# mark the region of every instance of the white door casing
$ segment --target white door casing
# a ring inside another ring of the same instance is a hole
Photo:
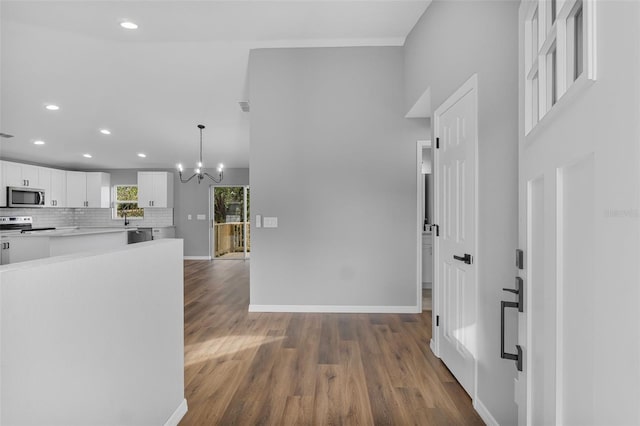
[[[416,261],[417,268],[416,272],[417,292],[417,305],[416,312],[422,312],[422,291],[423,259],[424,255],[423,250],[423,244],[424,214],[423,210],[425,204],[424,199],[425,195],[424,180],[424,176],[422,170],[423,150],[432,146],[431,140],[417,140],[416,167],[416,176],[417,194],[416,198],[417,202],[416,211],[417,220],[416,233],[417,238]]]
[[[434,262],[434,311],[439,318],[439,326],[434,320],[435,351],[471,397],[475,399],[476,389],[477,353],[476,339],[477,331],[477,262],[478,258],[477,237],[477,94],[478,80],[475,74],[434,112],[434,125],[436,140],[434,152],[434,185],[436,189],[436,227]],[[466,261],[462,260],[466,255],[471,257]]]

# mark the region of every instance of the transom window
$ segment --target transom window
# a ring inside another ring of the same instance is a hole
[[[595,9],[593,0],[529,0],[525,15],[524,30],[525,37],[524,48],[526,133],[530,132],[553,108],[560,99],[569,91],[578,90],[580,83],[589,80],[595,80],[595,44],[592,39],[595,33],[594,15]]]
[[[144,209],[138,206],[138,189],[137,185],[114,185],[114,204],[113,215],[114,219],[124,218],[125,213],[128,219],[144,219]]]

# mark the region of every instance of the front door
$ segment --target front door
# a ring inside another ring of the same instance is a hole
[[[640,64],[637,47],[640,7],[637,2],[562,2],[557,17],[546,9],[552,2],[541,0],[522,2],[520,24],[525,36],[520,45],[521,86],[520,91],[519,189],[520,197],[519,228],[519,247],[524,253],[524,263],[518,273],[524,284],[524,310],[518,318],[518,344],[522,347],[523,365],[515,386],[520,425],[640,425],[640,267],[640,144],[638,74]],[[628,60],[629,50],[617,47],[633,40],[634,60]]]
[[[436,141],[435,160],[435,181],[437,197],[436,266],[436,275],[435,297],[437,301],[436,311],[439,319],[434,331],[438,336],[438,351],[440,357],[471,397],[475,394],[476,343],[476,322],[477,276],[476,215],[477,100],[477,79],[475,75],[434,112]]]

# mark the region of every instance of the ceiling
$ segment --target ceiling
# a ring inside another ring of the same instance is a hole
[[[199,137],[197,124],[204,124],[204,163],[212,167],[221,161],[227,167],[249,167],[249,113],[242,112],[237,102],[249,100],[247,69],[250,49],[276,47],[347,46],[402,46],[407,35],[429,4],[430,0],[288,1],[187,1],[183,0],[109,1],[44,1],[2,0],[0,4],[1,45],[0,132],[15,135],[9,139],[0,139],[0,157],[72,169],[171,168],[180,162],[189,168],[197,162]],[[139,25],[137,30],[124,30],[119,24],[127,19]],[[49,103],[61,108],[53,112],[44,108]],[[99,129],[110,129],[111,135],[100,134]],[[43,140],[45,145],[34,145],[35,140]]]

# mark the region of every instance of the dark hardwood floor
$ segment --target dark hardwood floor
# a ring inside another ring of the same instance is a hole
[[[323,314],[249,313],[249,263],[244,261],[185,261],[185,392],[189,410],[180,425],[445,425],[482,425],[482,421],[472,407],[470,399],[443,364],[430,352],[431,312],[412,315],[386,314]]]

